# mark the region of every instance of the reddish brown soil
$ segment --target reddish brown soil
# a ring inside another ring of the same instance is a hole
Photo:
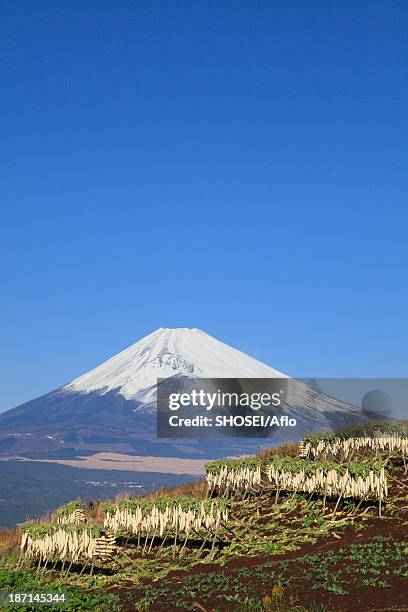
[[[172,599],[171,590],[179,587],[182,580],[189,576],[193,577],[198,574],[221,573],[236,580],[236,571],[241,568],[255,568],[266,565],[272,570],[274,565],[283,560],[293,560],[306,555],[324,553],[328,551],[336,552],[353,544],[369,543],[377,536],[391,537],[398,541],[408,541],[408,507],[403,506],[408,502],[398,502],[401,509],[397,517],[386,511],[384,517],[371,516],[366,522],[363,530],[357,531],[351,526],[339,530],[341,537],[331,536],[313,543],[305,543],[297,550],[278,555],[271,555],[248,557],[239,557],[228,562],[222,568],[218,563],[200,564],[184,572],[171,572],[164,581],[145,585],[155,587],[166,585],[170,587],[168,594],[152,604],[149,610],[154,611],[174,612],[181,609]],[[309,583],[303,580],[305,565],[292,561],[290,565],[291,585],[284,588],[284,605],[282,612],[291,607],[302,606],[307,610],[333,612],[397,612],[408,611],[408,578],[395,576],[391,572],[386,578],[390,588],[381,588],[359,584],[352,580],[353,576],[347,578],[347,567],[341,585],[348,591],[348,595],[340,595],[321,589],[313,589],[314,581]],[[199,609],[207,611],[238,612],[241,605],[218,598],[214,592],[210,597],[197,595],[195,599],[191,598],[191,609]],[[119,594],[124,610],[135,610],[135,605],[144,595],[144,588],[140,585],[129,584],[113,590]],[[265,577],[259,578],[252,576],[242,578],[240,582],[243,588],[249,583],[255,593],[255,597],[260,600],[271,593],[274,583],[265,581]],[[407,493],[408,489],[394,485],[394,492]],[[393,562],[384,569],[393,570]],[[196,601],[201,607],[194,607]]]
[[[387,581],[391,586],[387,588],[379,588],[355,585],[352,581],[342,583],[349,595],[338,595],[322,590],[314,590],[312,585],[301,580],[306,566],[293,562],[290,567],[294,585],[284,589],[285,600],[290,604],[303,606],[307,609],[317,604],[322,604],[327,612],[341,612],[408,611],[408,578],[387,575]],[[298,550],[279,555],[274,555],[251,557],[240,557],[229,562],[222,568],[215,563],[201,564],[186,572],[171,572],[163,583],[177,585],[181,579],[198,574],[221,572],[232,577],[238,568],[251,568],[273,563],[286,559],[295,559],[304,555],[322,553],[330,550],[335,551],[356,543],[368,543],[377,535],[390,536],[397,540],[408,541],[408,526],[402,526],[400,521],[385,519],[372,519],[363,532],[357,533],[350,527],[345,529],[340,540],[334,537],[315,543],[306,543]],[[144,596],[143,589],[130,584],[120,589],[116,588],[115,592],[119,594],[124,610],[134,610],[136,602]],[[233,612],[239,610],[239,605],[223,601],[214,596],[209,598],[195,599],[207,612],[214,611]],[[249,583],[254,587],[259,600],[271,593],[274,583],[268,584],[251,576],[242,580],[243,586]],[[151,605],[150,610],[170,612],[181,610],[171,600],[171,591],[169,595]]]

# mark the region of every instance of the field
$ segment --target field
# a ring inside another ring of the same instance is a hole
[[[0,534],[0,591],[69,591],[70,602],[64,610],[173,610],[298,612],[408,610],[408,514],[407,423],[393,423],[304,439],[301,444],[265,450],[253,457],[212,462],[207,465],[207,480],[170,489],[139,498],[116,497],[109,502],[95,501],[84,504],[75,500],[56,511],[49,520],[27,525]],[[29,605],[10,609],[30,610]]]

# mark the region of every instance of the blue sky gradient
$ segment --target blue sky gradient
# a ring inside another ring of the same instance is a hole
[[[408,4],[404,1],[320,2],[95,1],[65,2],[4,0],[0,7],[0,40],[2,91],[0,102],[2,156],[0,249],[2,260],[0,410],[9,408],[68,382],[158,327],[197,327],[285,372],[298,376],[407,376],[407,300],[408,296],[407,213]]]

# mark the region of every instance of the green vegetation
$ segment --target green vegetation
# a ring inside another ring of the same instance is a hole
[[[217,474],[224,468],[237,471],[244,469],[255,470],[260,467],[262,463],[260,458],[256,456],[252,457],[247,457],[236,459],[226,459],[214,461],[207,463],[205,467],[207,473]]]
[[[39,576],[27,570],[16,570],[10,566],[9,560],[0,557],[0,591],[17,593],[32,592],[40,592],[65,593],[67,596],[67,603],[63,606],[53,606],[48,609],[52,610],[59,609],[69,612],[85,612],[88,610],[92,610],[100,612],[119,610],[118,603],[118,597],[114,595],[108,595],[93,591],[87,591],[69,586],[67,586],[64,580],[52,579],[49,575]],[[2,609],[6,612],[22,611],[27,612],[38,612],[39,606],[21,605],[3,606]]]
[[[47,536],[51,536],[60,531],[71,533],[80,534],[85,532],[89,533],[92,537],[97,538],[101,536],[101,531],[99,527],[95,525],[85,525],[50,523],[30,523],[22,526],[22,532],[28,535],[33,539],[38,540],[43,539]]]
[[[298,474],[302,472],[307,476],[312,476],[320,472],[326,474],[330,471],[336,472],[339,476],[343,476],[348,473],[353,478],[357,477],[366,478],[372,471],[375,475],[380,476],[385,467],[384,462],[378,459],[357,461],[350,461],[340,464],[336,462],[327,460],[313,461],[299,458],[295,459],[288,457],[274,456],[270,463],[280,471]]]
[[[110,502],[105,505],[105,513],[112,514],[119,510],[126,510],[132,513],[136,513],[139,509],[143,517],[150,516],[152,512],[155,508],[160,512],[164,512],[169,508],[173,509],[180,507],[184,512],[193,511],[199,511],[203,510],[206,513],[211,513],[215,507],[221,511],[227,510],[228,505],[226,500],[222,499],[213,499],[183,495],[175,497],[161,496],[154,499],[145,499],[141,498],[135,499],[124,499],[117,502]]]
[[[366,423],[355,425],[349,428],[340,431],[306,435],[302,440],[311,442],[315,444],[320,440],[323,440],[327,442],[333,442],[339,439],[343,439],[365,437],[376,437],[380,434],[389,435],[397,434],[401,437],[408,437],[408,421],[371,421]]]
[[[355,455],[364,456],[381,456],[385,458],[402,457],[405,469],[407,471],[406,459],[408,455],[408,421],[390,421],[378,422],[374,421],[335,433],[331,432],[322,434],[306,435],[300,443],[301,457],[314,459],[333,458],[342,462]]]
[[[78,498],[74,500],[73,500],[56,510],[54,514],[55,519],[57,519],[63,517],[67,517],[72,514],[77,510],[83,509],[82,508],[81,500]]]
[[[341,609],[341,602],[376,591],[376,599],[396,593],[396,604],[407,601],[408,554],[408,477],[401,460],[377,456],[366,458],[364,450],[355,453],[352,460],[310,459],[274,453],[253,457],[218,461],[207,464],[207,494],[203,486],[184,487],[180,496],[175,491],[143,498],[118,499],[108,503],[94,503],[85,509],[86,523],[77,524],[48,522],[28,524],[21,529],[21,557],[0,556],[0,590],[69,592],[71,604],[63,610],[100,610],[131,609],[149,611],[191,609],[196,605],[207,612],[261,611],[266,612],[319,612]],[[78,499],[55,512],[54,517],[71,517],[83,510]],[[376,511],[378,496],[383,505],[383,513],[379,518]]]
[[[275,563],[268,562],[254,567],[235,569],[229,572],[223,570],[207,573],[200,572],[181,578],[175,587],[170,579],[165,581],[158,587],[146,587],[145,596],[141,603],[152,605],[170,593],[177,603],[176,607],[187,610],[197,595],[201,594],[201,601],[217,599],[224,602],[233,602],[241,605],[246,601],[255,601],[254,595],[260,583],[266,587],[271,583],[279,586],[282,594],[289,587],[301,588],[310,583],[314,591],[324,591],[341,596],[348,595],[347,585],[381,588],[389,588],[388,576],[400,576],[408,570],[408,541],[397,541],[382,536],[373,538],[371,543],[351,545],[334,552],[303,556]],[[254,609],[265,609],[261,607]]]

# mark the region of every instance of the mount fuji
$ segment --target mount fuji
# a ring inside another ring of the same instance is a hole
[[[93,452],[100,450],[164,456],[196,456],[197,442],[156,440],[156,394],[158,378],[184,377],[189,378],[278,378],[289,380],[286,375],[197,329],[181,328],[174,329],[160,328],[87,373],[60,388],[8,411],[0,415],[0,454],[9,456],[21,454],[41,456],[46,453],[56,456],[66,456],[79,450]],[[358,408],[330,397],[299,381],[288,399],[291,408],[295,410],[305,432],[309,430],[318,415],[320,429],[349,425],[365,419]],[[225,444],[231,452],[244,452],[254,446],[254,442],[234,439]],[[213,456],[220,447],[220,441],[207,442],[204,451],[202,442],[199,446],[201,451]]]

